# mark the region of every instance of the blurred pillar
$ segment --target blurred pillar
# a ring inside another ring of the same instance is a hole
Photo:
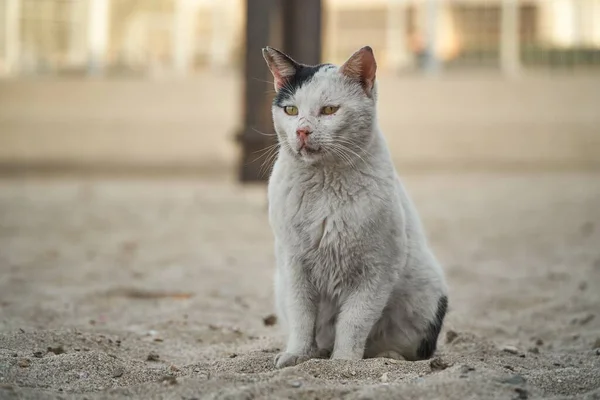
[[[228,14],[235,5],[229,0],[214,0],[212,7],[211,34],[211,39],[210,62],[212,68],[217,71],[227,67],[229,63],[229,52],[233,45],[233,30],[229,23],[230,19]]]
[[[283,50],[293,58],[307,64],[320,64],[322,47],[321,40],[322,23],[321,18],[322,11],[321,6],[321,0],[282,0],[283,26]]]
[[[85,65],[86,47],[85,39],[86,35],[85,32],[86,28],[85,17],[85,4],[79,1],[70,3],[69,8],[69,22],[68,53],[68,61],[71,66],[78,65],[80,66]]]
[[[424,68],[427,73],[434,74],[439,71],[440,67],[438,56],[438,26],[440,19],[439,17],[440,13],[440,0],[427,0],[425,15],[425,28],[426,44],[425,63]]]
[[[5,18],[4,25],[5,30],[4,34],[5,42],[4,46],[5,50],[6,70],[7,74],[14,75],[18,73],[19,68],[20,46],[21,40],[20,36],[21,24],[21,0],[5,0],[5,10],[4,14]]]
[[[271,105],[274,93],[273,79],[262,56],[261,49],[268,45],[281,49],[299,61],[308,64],[319,64],[321,56],[321,0],[247,0],[246,39],[244,98],[244,127],[238,138],[242,145],[242,154],[239,169],[240,180],[246,182],[267,180],[272,162],[262,151],[275,142],[271,113]]]
[[[88,11],[88,36],[88,72],[93,75],[104,73],[108,46],[109,30],[110,0],[89,0]]]
[[[195,18],[195,5],[188,0],[176,0],[174,5],[173,39],[173,59],[175,72],[181,75],[185,75],[188,71],[191,63],[192,45],[193,34]]]
[[[551,14],[549,38],[552,44],[567,47],[573,46],[576,42],[576,13],[575,2],[570,0],[555,0],[550,3]]]
[[[500,52],[500,59],[501,67],[504,73],[509,76],[514,76],[518,74],[520,69],[520,35],[519,12],[519,6],[517,0],[502,0],[501,17]]]
[[[390,66],[395,72],[409,66],[411,60],[408,49],[407,36],[407,29],[406,0],[388,0],[387,21],[387,54]]]

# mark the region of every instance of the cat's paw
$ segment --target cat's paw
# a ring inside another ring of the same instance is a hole
[[[284,352],[280,352],[275,358],[275,368],[283,368],[297,365],[310,359],[310,355],[301,355]]]

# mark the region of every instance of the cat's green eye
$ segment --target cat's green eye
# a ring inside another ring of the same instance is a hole
[[[321,114],[324,115],[331,115],[335,113],[340,107],[332,106],[326,106],[321,109]]]
[[[284,111],[287,115],[294,116],[298,114],[298,108],[295,106],[285,106],[284,109]]]

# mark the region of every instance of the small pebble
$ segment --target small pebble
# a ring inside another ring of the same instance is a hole
[[[229,358],[236,358],[238,355],[235,353],[233,353],[229,355]]]
[[[446,334],[446,343],[450,343],[454,341],[458,336],[458,333],[452,330],[448,330]]]
[[[194,372],[198,373],[202,370],[200,368],[196,368],[195,367]]]
[[[352,371],[349,373],[353,376],[356,376],[356,371]]]
[[[439,357],[437,357],[430,361],[430,367],[432,371],[438,370],[444,370],[449,367],[449,364],[444,361]]]
[[[302,383],[298,381],[293,381],[289,383],[290,386],[294,388],[298,388],[302,386]]]
[[[117,378],[122,377],[124,373],[124,369],[122,368],[118,368],[113,372],[112,377],[113,378]]]
[[[511,371],[514,371],[514,368],[513,367],[509,365],[506,365],[503,367]]]
[[[65,353],[64,347],[60,345],[58,346],[52,347],[48,347],[47,350],[50,353],[54,353],[52,354],[59,355]]]
[[[475,370],[475,368],[471,366],[467,365],[462,365],[460,370],[462,374],[467,374],[467,373]]]
[[[380,381],[383,383],[387,383],[388,381],[388,372],[384,372],[380,378]]]
[[[535,342],[536,345],[538,346],[542,346],[544,345],[544,341],[540,338],[537,338]]]
[[[596,355],[599,355],[600,357],[600,348],[598,349],[596,349]]]
[[[266,326],[272,326],[276,324],[277,322],[277,316],[273,314],[271,314],[263,318],[263,324]]]
[[[157,353],[153,352],[150,352],[147,357],[147,361],[159,361],[160,357]]]
[[[42,358],[44,354],[42,351],[35,351],[33,354],[34,357],[38,358]]]
[[[520,388],[516,388],[514,389],[518,396],[517,399],[522,400],[528,399],[528,392],[526,389]]]
[[[503,351],[510,354],[518,354],[519,352],[517,348],[513,346],[507,346],[509,345],[502,347],[502,351]]]
[[[580,325],[584,325],[592,321],[595,317],[595,315],[590,313],[585,316],[579,321]]]
[[[540,352],[538,347],[531,347],[527,350],[531,353],[535,354],[539,354]]]
[[[27,359],[22,359],[18,361],[18,366],[22,368],[26,368],[30,366],[30,361]]]
[[[12,356],[13,357],[18,357],[18,354],[17,353],[13,353]]]
[[[176,377],[174,376],[164,376],[161,381],[165,385],[174,385],[178,383]]]

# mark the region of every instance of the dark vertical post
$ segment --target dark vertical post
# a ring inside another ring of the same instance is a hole
[[[321,57],[321,33],[322,29],[321,10],[321,0],[282,0],[283,11],[284,35],[284,51],[293,58],[305,64],[316,64],[320,63]]]
[[[239,177],[242,182],[262,181],[267,180],[271,166],[267,159],[269,154],[263,155],[262,151],[275,142],[274,132],[271,119],[271,105],[274,92],[271,75],[262,56],[261,49],[268,45],[279,48],[301,62],[308,64],[316,64],[320,63],[321,47],[321,0],[247,0],[246,40],[244,96],[244,127],[238,138],[242,145],[242,151],[239,169]]]
[[[269,83],[272,79],[261,53],[261,49],[269,44],[272,8],[277,5],[275,0],[246,0],[246,35],[244,89],[244,127],[238,138],[242,145],[242,150],[239,173],[240,180],[243,182],[263,180],[261,172],[262,159],[256,160],[260,155],[259,151],[267,147],[271,136],[265,136],[258,133],[272,134],[273,130],[270,121],[270,100],[269,91],[273,91],[273,85]]]

